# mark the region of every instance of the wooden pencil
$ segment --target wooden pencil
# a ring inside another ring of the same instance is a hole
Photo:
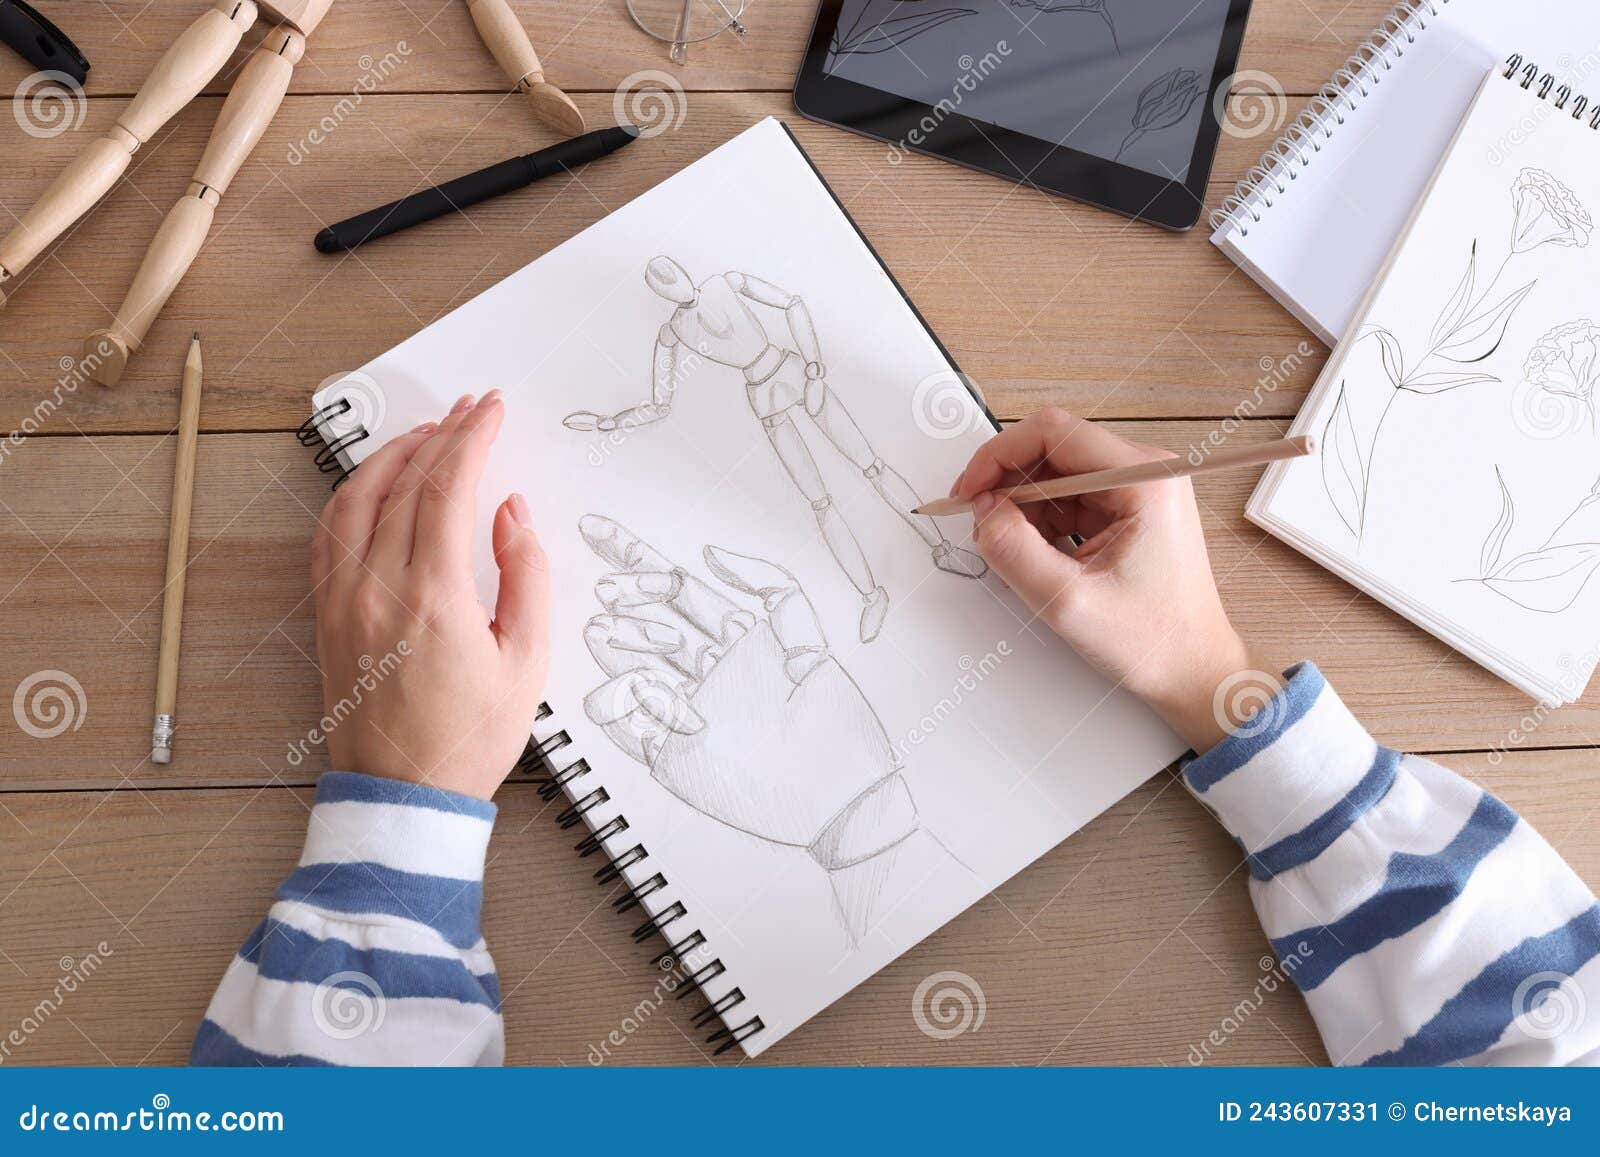
[[[1314,454],[1316,444],[1313,436],[1297,436],[1259,445],[1220,450],[1199,457],[1163,459],[1034,483],[1027,483],[995,490],[994,495],[1021,503],[1035,502],[1076,496],[1144,483],[1197,475],[1225,469],[1264,465],[1273,462]],[[973,508],[970,501],[946,497],[917,507],[913,513],[935,516],[945,516],[969,512]]]
[[[202,360],[199,333],[193,335],[183,370],[177,447],[172,494],[166,572],[161,627],[151,761],[157,764],[171,763],[174,732],[180,645],[202,386]]]

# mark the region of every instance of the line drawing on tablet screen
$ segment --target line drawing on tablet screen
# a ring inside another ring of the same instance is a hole
[[[650,399],[612,414],[578,411],[564,417],[564,426],[578,432],[631,430],[667,419],[679,384],[698,361],[738,370],[744,378],[746,402],[796,491],[809,503],[823,541],[862,601],[857,631],[862,642],[872,642],[881,630],[890,606],[889,592],[879,583],[854,530],[838,508],[798,425],[804,421],[855,467],[881,498],[921,539],[937,569],[963,578],[982,578],[988,567],[981,557],[950,542],[933,518],[913,512],[923,502],[908,481],[878,454],[830,383],[812,313],[803,297],[748,273],[727,272],[696,282],[682,265],[669,256],[656,256],[647,263],[644,278],[651,291],[674,307],[655,335]],[[756,310],[757,305],[783,313],[788,331],[786,344],[774,343]]]
[[[1145,135],[1182,124],[1188,117],[1205,90],[1198,72],[1188,68],[1175,68],[1149,83],[1140,91],[1132,117],[1132,129],[1124,139],[1112,159],[1120,162],[1124,153]]]
[[[923,0],[894,0],[879,17],[867,22],[874,6],[871,0],[866,1],[848,28],[836,25],[830,45],[830,63],[844,56],[857,55],[870,55],[896,50],[917,37],[948,22],[975,15],[977,10],[969,8],[934,8]]]
[[[874,19],[869,20],[874,8],[873,0],[866,0],[846,28],[843,15],[835,28],[829,46],[829,70],[840,59],[851,56],[866,56],[901,50],[906,44],[946,24],[979,14],[976,9],[955,7],[935,8],[921,0],[894,0]],[[1097,17],[1104,25],[1114,51],[1119,57],[1122,53],[1114,14],[1108,0],[1005,0],[1013,12],[1019,13],[1020,27],[1025,32],[1039,16],[1082,14]]]
[[[1118,36],[1114,15],[1107,0],[1007,0],[1013,9],[1031,9],[1042,15],[1050,15],[1062,13],[1081,13],[1097,15],[1103,22],[1109,33],[1115,53],[1120,56],[1122,52]]]
[[[836,916],[852,947],[872,930],[888,888],[910,886],[944,864],[964,865],[923,825],[896,750],[866,693],[831,652],[816,611],[793,573],[773,562],[707,544],[700,560],[716,585],[662,554],[622,524],[592,513],[579,520],[579,533],[593,554],[611,569],[593,587],[603,612],[586,622],[583,641],[604,677],[584,698],[585,715],[674,798],[701,814],[756,839],[802,851],[826,874]]]

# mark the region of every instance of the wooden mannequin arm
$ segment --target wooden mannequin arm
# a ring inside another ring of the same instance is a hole
[[[535,115],[554,128],[569,135],[575,135],[584,131],[583,117],[575,104],[558,88],[545,80],[541,64],[522,24],[505,0],[465,0],[481,37],[499,65],[513,83],[528,96]]]

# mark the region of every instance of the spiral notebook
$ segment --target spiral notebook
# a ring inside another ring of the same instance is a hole
[[[317,396],[303,436],[328,471],[350,470],[388,438],[444,411],[458,394],[502,388],[508,415],[482,487],[485,510],[511,489],[527,493],[554,572],[553,670],[529,751],[565,828],[641,941],[663,936],[662,970],[639,980],[698,995],[694,1021],[717,1047],[760,1053],[977,901],[1178,756],[1182,745],[1138,703],[1091,672],[994,579],[970,547],[970,521],[910,515],[920,500],[941,494],[994,427],[981,404],[780,121],[762,122]],[[494,573],[483,515],[477,561],[482,596],[492,605]],[[963,966],[931,949],[925,973]]]
[[[1594,213],[1600,210],[1600,106],[1564,88],[1553,74],[1517,58],[1485,77],[1454,142],[1348,334],[1335,351],[1292,429],[1319,437],[1317,456],[1269,469],[1246,509],[1250,518],[1544,703],[1562,704],[1580,696],[1595,667],[1600,637],[1600,516],[1600,395],[1600,244],[1594,236]]]
[[[1563,85],[1600,91],[1600,5],[1591,0],[1402,0],[1335,74],[1211,216],[1214,243],[1329,346],[1343,335],[1444,152],[1485,71],[1515,50],[1539,62]]]

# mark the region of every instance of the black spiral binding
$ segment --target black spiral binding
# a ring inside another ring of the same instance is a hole
[[[371,435],[365,426],[359,426],[329,443],[322,432],[321,423],[349,411],[353,407],[347,399],[341,398],[315,411],[299,428],[296,435],[299,442],[308,448],[321,445],[313,460],[321,473],[339,473],[331,487],[336,491],[354,470],[344,466],[340,460],[341,453]]]
[[[1564,83],[1557,86],[1555,77],[1550,73],[1541,71],[1536,64],[1525,61],[1520,54],[1514,54],[1507,59],[1503,74],[1506,79],[1516,79],[1522,89],[1535,92],[1539,99],[1550,101],[1558,111],[1566,111],[1567,102],[1572,101],[1571,117],[1575,120],[1582,121],[1591,104],[1589,97],[1580,94],[1574,99],[1573,87]],[[1594,112],[1587,117],[1588,126],[1593,130],[1600,131],[1600,103],[1595,103]],[[1555,94],[1552,100],[1552,89]]]
[[[601,854],[606,860],[593,874],[597,884],[607,888],[624,879],[624,873],[647,860],[650,854],[644,843],[634,842],[614,854],[606,845],[631,830],[626,817],[617,814],[596,827],[590,821],[591,813],[612,798],[603,786],[586,792],[579,781],[592,770],[582,758],[557,768],[552,756],[573,743],[570,734],[562,729],[542,740],[531,737],[512,774],[531,778],[545,803],[566,795],[569,805],[555,817],[562,831],[585,825],[591,829],[574,847],[582,859]],[[698,993],[705,997],[705,1004],[690,1020],[696,1031],[721,1023],[705,1040],[718,1046],[712,1055],[720,1056],[765,1028],[759,1015],[734,1025],[729,1015],[747,999],[737,986],[713,1000],[705,986],[728,971],[719,958],[684,974],[675,999]],[[654,958],[654,966],[661,971],[677,970],[689,954],[708,942],[699,928],[680,935],[681,922],[690,919],[687,905],[675,900],[632,930],[633,941],[642,944],[659,934],[668,946]],[[657,871],[611,902],[618,915],[643,908],[643,899],[668,887],[666,876]],[[545,720],[553,714],[547,703],[541,705],[536,719]]]

